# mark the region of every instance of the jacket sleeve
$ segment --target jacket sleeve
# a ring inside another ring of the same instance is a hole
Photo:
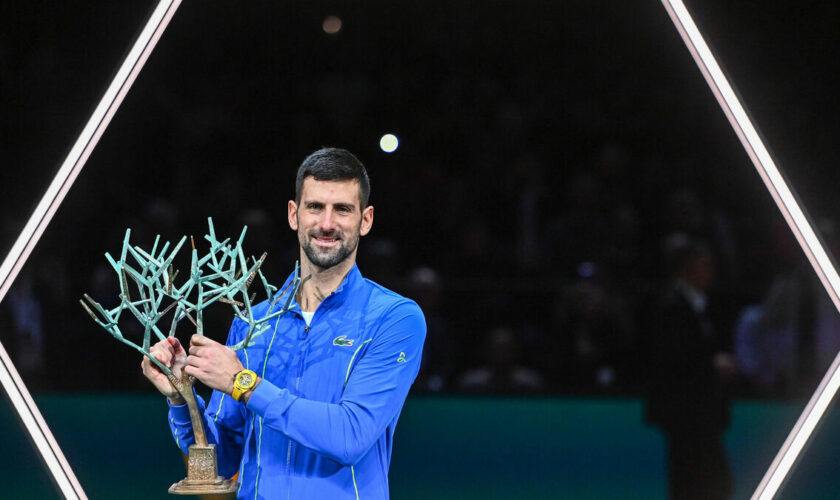
[[[213,390],[209,404],[196,394],[196,400],[199,406],[199,410],[203,417],[203,421],[208,442],[216,444],[216,450],[220,475],[227,478],[232,477],[238,470],[242,455],[244,445],[247,413],[244,406],[225,393]],[[170,405],[169,416],[169,425],[176,443],[184,453],[188,454],[189,446],[195,443],[194,435],[187,405],[175,406]],[[235,321],[228,339],[228,345],[234,344],[237,340],[238,329]]]
[[[342,399],[337,403],[328,403],[297,397],[265,380],[261,381],[252,393],[247,404],[247,408],[263,418],[263,424],[284,434],[301,445],[345,465],[352,465],[362,459],[399,412],[419,369],[426,327],[422,312],[414,302],[406,301],[398,304],[385,314],[380,326],[371,339],[363,341],[366,345],[360,347],[356,364],[348,369]]]

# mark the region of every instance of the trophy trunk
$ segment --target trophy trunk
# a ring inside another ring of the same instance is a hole
[[[189,447],[189,455],[187,465],[188,476],[170,487],[168,491],[172,494],[187,495],[222,494],[235,492],[240,487],[238,483],[218,475],[218,465],[215,444],[208,444],[207,438],[193,388],[195,379],[191,376],[185,375],[182,380],[170,375],[168,379],[186,401],[189,411],[195,439],[195,443]]]

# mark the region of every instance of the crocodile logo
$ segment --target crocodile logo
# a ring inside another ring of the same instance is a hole
[[[338,337],[336,337],[333,341],[333,345],[340,346],[352,346],[354,342],[354,339],[348,339],[347,340],[346,335],[342,335]]]

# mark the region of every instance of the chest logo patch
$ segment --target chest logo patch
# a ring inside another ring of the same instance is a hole
[[[346,335],[342,335],[338,337],[336,337],[333,341],[333,345],[340,346],[352,346],[354,342],[354,339],[348,339],[347,340]]]

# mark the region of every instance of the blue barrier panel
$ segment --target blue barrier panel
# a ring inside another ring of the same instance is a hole
[[[543,499],[571,498],[656,500],[665,498],[664,443],[658,432],[642,424],[642,402],[632,399],[411,397],[407,402],[396,433],[390,478],[392,499]],[[184,468],[165,421],[166,404],[160,397],[153,395],[64,394],[35,397],[61,446],[91,499],[173,499],[166,491],[170,484],[184,477]],[[734,408],[733,422],[726,439],[736,483],[736,499],[749,497],[802,408],[800,403],[738,402]],[[0,428],[4,429],[0,449],[0,489],[2,498],[60,498],[7,402],[0,404]],[[780,498],[839,498],[840,486],[835,480],[840,454],[840,417],[830,413]]]

